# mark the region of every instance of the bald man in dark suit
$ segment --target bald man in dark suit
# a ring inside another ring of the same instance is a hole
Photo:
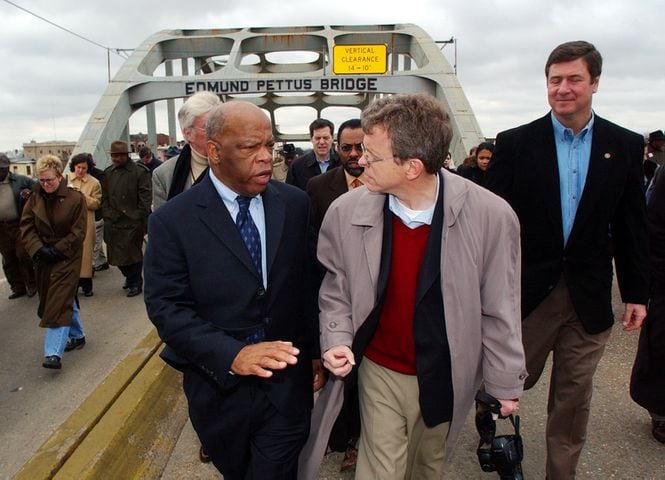
[[[191,421],[206,452],[226,480],[291,480],[297,477],[297,458],[308,436],[312,403],[312,335],[316,321],[312,283],[308,276],[312,259],[307,255],[309,203],[306,193],[271,179],[272,151],[274,142],[270,120],[258,107],[243,101],[226,102],[211,110],[206,129],[210,171],[200,183],[170,200],[151,215],[145,265],[145,298],[148,314],[166,345],[162,355],[168,363],[183,371],[183,387],[188,400]]]

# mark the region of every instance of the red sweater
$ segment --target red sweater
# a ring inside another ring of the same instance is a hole
[[[377,329],[372,339],[365,350],[364,355],[377,364],[403,374],[416,375],[416,357],[413,327],[416,293],[421,266],[424,258],[430,226],[426,225],[411,229],[404,225],[398,216],[393,216],[393,240],[390,269],[384,303],[381,312]]]

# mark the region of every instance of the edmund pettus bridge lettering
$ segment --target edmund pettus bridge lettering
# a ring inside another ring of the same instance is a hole
[[[358,77],[332,78],[322,77],[324,78],[302,79],[249,80],[194,81],[185,83],[185,95],[189,96],[197,92],[206,90],[219,94],[252,93],[283,92],[316,91],[372,92],[378,90],[376,78]]]

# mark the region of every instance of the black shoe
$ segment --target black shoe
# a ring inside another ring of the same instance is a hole
[[[30,297],[31,298],[37,294],[37,292],[36,288],[28,288],[26,292],[28,297]]]
[[[80,337],[82,338],[69,338],[65,347],[64,351],[66,352],[71,351],[75,349],[82,349],[86,342],[85,337]]]
[[[652,418],[652,434],[655,439],[661,443],[665,443],[665,421],[653,420]]]
[[[91,290],[86,290],[88,291],[84,291],[83,294],[86,297],[90,297],[94,295],[93,291]]]
[[[107,263],[106,263],[93,267],[93,269],[96,273],[97,272],[110,269],[109,268],[109,264]]]
[[[14,299],[22,297],[26,295],[26,292],[24,291],[22,292],[12,292],[8,297],[9,300]]]
[[[126,280],[122,287],[124,291],[125,290],[128,290],[130,287]]]
[[[128,287],[127,297],[133,297],[139,295],[141,292],[142,294],[142,288],[139,286],[134,286],[132,287]]]
[[[44,363],[43,361],[42,365],[44,368],[53,369],[60,369],[62,368],[61,361],[60,357],[54,355],[52,356],[48,356],[44,358]]]

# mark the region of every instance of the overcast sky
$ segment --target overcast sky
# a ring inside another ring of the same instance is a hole
[[[458,77],[485,136],[494,137],[497,132],[529,121],[548,111],[543,66],[550,49],[565,41],[583,39],[594,43],[605,59],[599,90],[593,102],[596,113],[640,133],[665,128],[665,42],[664,38],[665,6],[661,0],[589,0],[579,1],[493,0],[330,0],[325,2],[292,0],[199,0],[195,1],[153,0],[129,1],[11,0],[17,4],[102,45],[114,48],[134,48],[155,32],[165,29],[190,28],[353,24],[415,23],[436,40],[458,39]],[[107,58],[105,50],[66,33],[0,0],[0,17],[4,19],[0,35],[0,151],[12,150],[29,141],[77,140],[107,85]],[[111,75],[115,74],[125,59],[111,54]],[[446,47],[443,52],[452,64],[452,47]]]

